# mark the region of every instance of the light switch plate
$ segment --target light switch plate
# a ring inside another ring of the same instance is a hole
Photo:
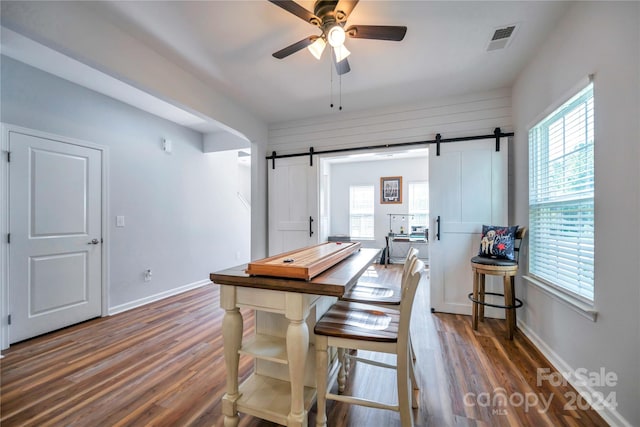
[[[168,139],[163,139],[163,149],[166,153],[171,154],[172,152],[172,141]]]
[[[125,227],[125,217],[123,216],[116,216],[116,227]]]

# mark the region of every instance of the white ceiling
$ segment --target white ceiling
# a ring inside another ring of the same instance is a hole
[[[338,104],[338,92],[341,87],[343,110],[351,111],[417,102],[424,100],[511,86],[517,75],[568,6],[566,2],[526,1],[469,2],[447,1],[373,1],[361,0],[349,18],[347,24],[378,25],[403,25],[409,27],[405,39],[400,42],[348,39],[346,43],[352,54],[349,58],[351,72],[339,79],[333,74],[334,103]],[[282,60],[272,58],[272,53],[309,35],[320,34],[318,29],[266,0],[236,1],[115,1],[83,3],[82,7],[93,8],[97,19],[106,19],[203,81],[234,99],[268,123],[311,117],[330,113],[331,65],[327,51],[319,62],[305,49]],[[486,48],[496,28],[517,23],[517,29],[507,49],[488,52]],[[313,11],[313,1],[298,1],[303,6]]]

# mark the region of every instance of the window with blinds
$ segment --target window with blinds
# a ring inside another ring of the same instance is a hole
[[[428,215],[429,211],[429,191],[428,182],[424,181],[425,182],[410,182],[408,185],[408,202],[409,224],[409,231],[413,231],[413,227],[419,227],[426,229],[429,223]]]
[[[593,83],[590,84],[531,129],[529,135],[529,273],[536,278],[587,301],[593,301],[594,295],[594,117]]]
[[[350,186],[350,237],[356,239],[374,239],[374,185],[370,186]]]

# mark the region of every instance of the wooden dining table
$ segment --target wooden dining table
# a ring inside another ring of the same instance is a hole
[[[247,264],[210,274],[211,281],[220,285],[220,305],[225,311],[223,322],[223,338],[226,369],[226,392],[222,399],[222,409],[225,427],[238,426],[240,412],[286,426],[307,426],[308,411],[316,400],[315,375],[315,352],[308,349],[314,345],[313,328],[316,322],[334,302],[353,286],[379,255],[379,249],[362,248],[309,280],[247,274]],[[248,308],[256,310],[254,335],[243,342],[243,318],[239,308]],[[238,377],[239,359],[243,354],[254,358],[254,372],[240,385]]]

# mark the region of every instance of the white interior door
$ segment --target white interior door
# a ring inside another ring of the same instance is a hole
[[[319,243],[318,222],[318,158],[314,159],[313,166],[310,165],[309,156],[276,159],[274,169],[270,163],[268,169],[269,255],[273,255],[287,251]]]
[[[507,225],[508,168],[507,139],[502,139],[499,152],[495,152],[495,139],[486,140],[441,144],[440,156],[435,155],[435,147],[430,148],[429,163],[430,179],[430,242],[431,305],[436,311],[460,314],[471,314],[471,303],[466,296],[472,291],[473,277],[469,260],[478,253],[482,225]],[[487,276],[487,290],[496,289],[494,282]],[[487,310],[487,316],[499,316],[500,314]]]
[[[9,168],[9,229],[11,241],[9,247],[9,312],[11,319],[8,340],[12,343],[101,315],[102,291],[102,154],[100,150],[33,135],[13,131],[9,133],[9,149],[11,153]]]

